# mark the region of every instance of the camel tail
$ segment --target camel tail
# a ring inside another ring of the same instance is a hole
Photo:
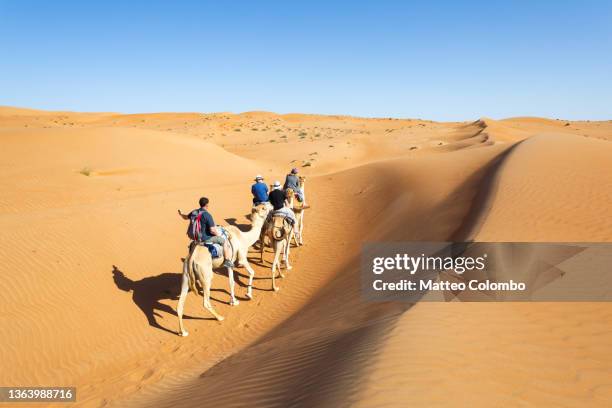
[[[280,241],[284,239],[286,234],[286,230],[285,232],[284,228],[276,228],[276,226],[273,230],[273,238],[278,241]]]
[[[188,276],[190,290],[192,290],[197,296],[198,292],[198,291],[196,287],[196,278],[195,276],[193,262],[192,257],[190,257],[187,261],[186,259],[187,265],[187,278]]]

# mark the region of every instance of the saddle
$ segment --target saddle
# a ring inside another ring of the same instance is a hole
[[[223,248],[221,245],[217,244],[209,244],[203,243],[203,247],[204,246],[208,249],[210,253],[212,258],[218,258],[223,257],[224,251],[223,253]]]
[[[304,202],[302,197],[298,194],[296,194],[295,190],[291,188],[287,188],[285,191],[286,198],[288,199],[293,198],[293,202],[292,206],[293,210],[299,210],[297,211],[304,209]]]
[[[189,252],[191,256],[191,254],[197,245],[206,247],[209,251],[211,255],[212,258],[215,259],[223,256],[224,252],[222,246],[218,244],[214,244],[206,243],[202,241],[191,241],[190,245],[189,246]]]
[[[204,246],[208,249],[213,259],[220,258],[224,256],[224,250],[222,245],[214,243],[207,243],[203,241],[191,241],[189,251],[191,255],[196,245]],[[226,240],[230,241],[230,245],[232,244],[230,240],[231,234],[226,229],[222,227],[218,227],[221,231]]]
[[[272,231],[272,236],[274,240],[279,241],[283,239],[288,236],[291,232],[293,228],[293,220],[285,214],[281,212],[274,212],[269,215],[268,221],[271,225]]]
[[[266,218],[266,223],[270,223],[273,219],[275,217],[283,218],[287,224],[291,227],[293,227],[294,223],[294,219],[281,210],[277,210],[269,213],[267,219]]]

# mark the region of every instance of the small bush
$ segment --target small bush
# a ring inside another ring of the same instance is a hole
[[[88,177],[92,175],[93,171],[91,168],[87,167],[83,167],[79,172],[81,174]]]

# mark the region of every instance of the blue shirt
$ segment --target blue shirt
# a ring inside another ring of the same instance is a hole
[[[252,185],[251,191],[253,195],[253,203],[257,203],[266,202],[268,201],[268,188],[266,184],[262,182],[257,182]]]

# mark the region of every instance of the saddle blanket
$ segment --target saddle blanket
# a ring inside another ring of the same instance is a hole
[[[205,243],[201,241],[197,242],[196,241],[192,241],[190,245],[190,255],[191,253],[195,247],[195,245],[200,245],[206,247],[209,251],[211,255],[212,258],[217,258],[222,257],[224,253],[223,248],[223,246],[219,244]]]
[[[223,256],[223,248],[221,245],[217,244],[211,244],[203,243],[204,246],[208,249],[211,254],[212,258],[218,258]]]
[[[274,211],[270,213],[270,217],[277,216],[283,216],[291,226],[293,226],[296,220],[295,221],[295,216],[292,210],[288,208],[284,207],[282,208]]]
[[[198,240],[197,245],[201,245],[206,247],[210,253],[212,258],[218,258],[224,256],[224,250],[222,245],[215,243],[209,243]],[[223,236],[226,240],[230,240],[230,234],[225,228],[218,226]],[[193,240],[190,245],[190,254],[194,248],[193,245],[197,242]]]

